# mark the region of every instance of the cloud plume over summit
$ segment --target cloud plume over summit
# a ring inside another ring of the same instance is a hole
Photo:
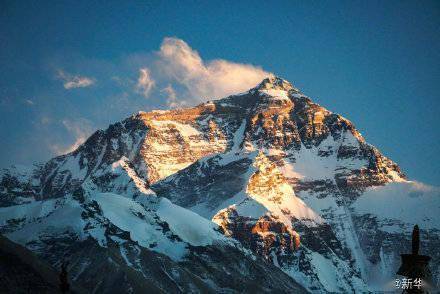
[[[190,100],[220,98],[235,93],[244,91],[254,86],[263,79],[271,75],[260,67],[248,64],[237,63],[219,59],[204,61],[197,51],[193,49],[184,41],[179,38],[164,38],[158,54],[159,58],[156,64],[157,68],[165,79],[182,86],[187,91],[186,96],[191,97]]]

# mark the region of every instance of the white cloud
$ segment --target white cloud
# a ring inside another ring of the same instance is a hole
[[[178,100],[176,92],[172,86],[172,85],[169,84],[169,85],[161,90],[161,93],[166,96],[166,103],[169,108],[178,108],[186,106],[186,102],[182,100]]]
[[[158,54],[157,68],[162,73],[163,77],[183,86],[187,91],[185,100],[201,101],[214,98],[219,98],[245,91],[255,86],[265,78],[272,75],[261,68],[253,65],[236,63],[220,59],[205,62],[200,56],[197,51],[193,50],[185,41],[175,38],[164,38]]]
[[[81,144],[85,142],[92,133],[94,129],[91,124],[91,122],[85,119],[80,119],[75,121],[67,119],[62,120],[62,124],[67,131],[74,137],[74,141],[71,145],[63,146],[56,144],[51,145],[51,149],[56,155],[60,155],[69,153],[77,149]]]
[[[63,85],[65,89],[69,90],[75,88],[82,88],[90,86],[94,84],[95,80],[92,78],[76,75],[72,75],[62,70],[58,70],[57,78],[63,81]]]
[[[141,94],[146,98],[149,96],[150,92],[154,86],[156,82],[152,79],[150,71],[148,68],[142,68],[140,69],[139,70],[139,77],[137,82],[136,87],[137,92]]]
[[[82,77],[76,76],[71,80],[69,81],[64,83],[64,85],[65,89],[80,88],[87,87],[93,84],[94,82],[94,81],[86,77]]]
[[[253,87],[272,74],[255,65],[234,62],[222,59],[204,60],[196,50],[192,48],[182,39],[172,37],[168,37],[163,39],[158,50],[153,52],[133,53],[113,62],[85,59],[80,62],[58,63],[55,67],[58,71],[57,78],[63,82],[64,88],[70,90],[75,88],[92,86],[99,79],[100,87],[95,89],[96,97],[103,93],[102,97],[109,101],[109,96],[116,96],[122,92],[130,93],[125,108],[135,111],[150,106],[154,108],[166,106],[175,107],[191,106],[204,101],[220,98],[245,91]],[[63,70],[65,68],[77,68],[91,74],[91,76],[85,76],[78,74],[71,74]],[[109,103],[106,107],[112,107],[113,103]],[[149,98],[147,102],[141,98]],[[85,93],[77,93],[81,95]]]

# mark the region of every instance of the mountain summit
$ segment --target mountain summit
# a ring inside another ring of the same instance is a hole
[[[299,90],[293,87],[291,83],[279,77],[273,76],[274,77],[269,77],[265,79],[255,88],[253,89],[260,90],[271,90],[269,89],[276,90],[282,90],[287,91],[294,90],[299,93]]]
[[[408,181],[396,163],[381,154],[378,149],[368,144],[351,122],[315,103],[288,82],[278,77],[269,77],[247,92],[204,103],[191,108],[163,111],[141,112],[96,132],[75,151],[27,169],[14,167],[2,171],[0,191],[0,232],[44,257],[56,266],[60,259],[68,258],[77,260],[71,269],[73,279],[86,289],[105,291],[114,286],[114,279],[124,280],[123,287],[131,287],[135,292],[150,286],[154,290],[194,292],[217,291],[227,288],[231,291],[290,292],[307,291],[317,293],[383,291],[393,279],[400,262],[399,256],[411,237],[411,229],[417,222],[426,241],[427,254],[433,256],[433,274],[438,277],[439,271],[439,194],[437,189]],[[100,284],[91,278],[103,263],[110,271]]]

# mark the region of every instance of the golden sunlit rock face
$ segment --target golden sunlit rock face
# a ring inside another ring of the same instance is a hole
[[[300,149],[302,145],[309,147],[315,146],[329,136],[339,136],[340,129],[351,133],[360,142],[364,143],[362,136],[357,132],[349,121],[313,103],[296,89],[285,81],[278,83],[272,79],[267,82],[263,82],[257,90],[251,91],[246,95],[205,103],[193,108],[165,111],[142,112],[131,119],[141,121],[147,130],[145,136],[140,143],[136,160],[139,164],[138,170],[152,184],[173,174],[202,158],[214,154],[223,153],[231,149],[234,144],[234,138],[239,127],[243,125],[239,147],[271,149],[281,151],[292,149]],[[384,182],[391,170],[396,170],[396,176],[401,175],[397,166],[379,154],[369,169],[359,170],[356,179],[339,179],[349,187],[352,182],[367,181]],[[353,150],[348,147],[341,146],[338,156],[356,156],[369,156],[361,153],[375,152],[370,146],[364,145]],[[375,173],[370,172],[371,168],[376,168]]]
[[[272,262],[280,257],[292,255],[300,247],[300,238],[298,233],[294,231],[276,218],[266,215],[261,217],[256,220],[252,218],[240,217],[231,211],[223,212],[216,216],[215,220],[226,234],[240,241],[259,255]]]
[[[337,151],[339,157],[349,156],[368,157],[371,152],[376,152],[370,146],[365,144],[363,138],[354,128],[350,122],[312,102],[286,81],[279,81],[273,78],[265,81],[258,87],[242,95],[206,103],[192,108],[165,111],[141,112],[129,119],[140,122],[146,131],[144,136],[138,146],[134,161],[138,163],[137,169],[149,184],[153,184],[185,168],[200,159],[210,155],[228,152],[235,144],[236,148],[276,150],[281,153],[291,149],[298,150],[303,146],[309,148],[317,145],[330,136],[336,138],[341,135],[341,131],[350,132],[361,145],[353,149],[350,145],[346,147],[342,145]],[[391,171],[396,170],[395,176],[402,176],[397,166],[378,153],[370,167],[358,170],[357,175],[352,174],[356,179],[340,178],[348,186],[354,181],[367,181],[367,187],[369,181],[386,182]],[[243,127],[238,135],[239,127]]]
[[[265,156],[263,152],[259,152],[255,157],[251,168],[252,172],[247,180],[246,191],[247,198],[241,202],[221,211],[213,217],[213,221],[217,223],[227,235],[231,236],[246,244],[265,259],[282,263],[298,249],[300,244],[300,235],[294,229],[295,222],[299,219],[303,219],[318,225],[322,220],[296,196],[292,188],[276,165]]]

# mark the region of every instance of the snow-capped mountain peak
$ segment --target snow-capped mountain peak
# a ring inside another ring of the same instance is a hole
[[[300,91],[297,89],[289,82],[288,81],[276,76],[272,76],[265,79],[253,89],[258,90],[278,90],[289,91],[291,90]]]
[[[0,229],[2,233],[36,251],[47,250],[59,258],[61,253],[52,249],[50,241],[55,239],[50,227],[71,232],[67,244],[76,244],[74,240],[87,241],[89,237],[101,247],[117,246],[125,264],[144,275],[148,275],[141,256],[147,251],[165,255],[177,262],[190,256],[198,269],[201,256],[221,243],[246,262],[249,255],[261,257],[265,262],[275,266],[311,292],[361,292],[383,288],[393,276],[415,220],[420,222],[422,235],[427,236],[426,248],[433,256],[433,273],[439,273],[440,260],[435,250],[439,245],[439,229],[436,216],[440,206],[438,189],[427,189],[408,181],[396,163],[386,157],[376,148],[368,144],[350,121],[313,102],[287,81],[277,77],[269,77],[249,91],[189,108],[163,111],[141,112],[95,133],[74,152],[51,159],[46,164],[28,168],[2,170],[0,186]],[[411,207],[415,196],[425,200],[417,207]],[[374,200],[391,206],[375,210]],[[395,191],[400,192],[399,201],[388,201]],[[63,213],[72,219],[55,222]],[[33,231],[30,239],[22,233]],[[424,217],[401,217],[397,216],[419,215]],[[383,213],[392,209],[400,213]],[[180,250],[170,250],[175,244]],[[95,262],[85,258],[85,264]],[[66,230],[73,223],[74,229]]]

